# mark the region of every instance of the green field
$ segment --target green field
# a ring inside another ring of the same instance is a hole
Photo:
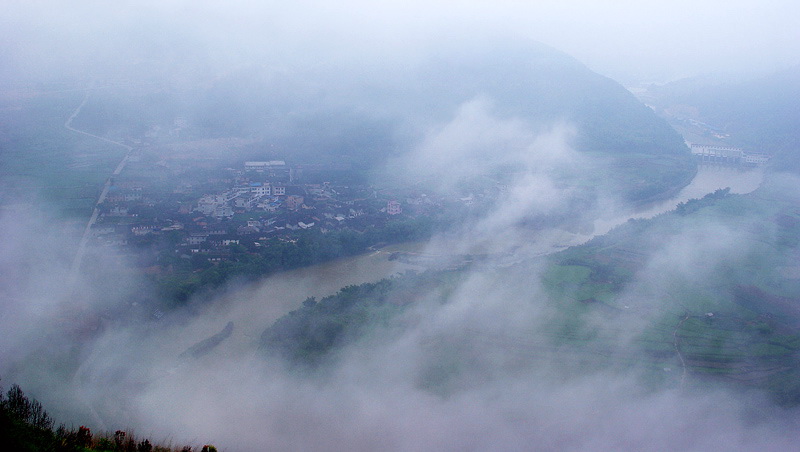
[[[780,405],[800,405],[800,283],[787,268],[796,269],[800,250],[800,201],[784,195],[780,187],[768,186],[750,195],[729,195],[724,189],[704,198],[683,203],[676,210],[649,220],[630,221],[583,245],[502,271],[487,269],[426,276],[427,302],[446,306],[454,292],[471,298],[473,292],[460,289],[470,275],[476,275],[489,285],[490,298],[509,290],[510,296],[530,297],[522,300],[507,299],[508,303],[535,306],[541,313],[528,326],[510,332],[490,328],[455,337],[433,335],[425,343],[423,352],[432,360],[421,383],[435,392],[446,391],[451,383],[480,367],[482,360],[499,360],[506,366],[534,369],[542,365],[555,366],[564,378],[596,371],[636,371],[647,387],[718,384],[723,382],[740,388],[766,390]],[[422,298],[404,299],[407,293],[392,296],[385,284],[377,297],[374,286],[366,285],[346,291],[293,312],[265,331],[261,345],[278,350],[293,360],[313,364],[335,358],[337,351],[349,343],[387,336],[393,316],[399,316]],[[415,286],[415,279],[401,279],[390,283]],[[530,291],[519,287],[527,279],[531,279]],[[539,282],[543,293],[535,289]]]
[[[766,389],[782,404],[800,404],[800,395],[790,377],[800,375],[800,361],[797,354],[800,341],[800,286],[796,278],[786,277],[786,268],[796,267],[798,252],[797,239],[800,235],[800,203],[784,194],[780,187],[768,186],[750,195],[728,196],[723,193],[683,204],[676,211],[651,220],[630,222],[582,246],[569,249],[552,257],[542,280],[550,295],[566,305],[583,305],[615,318],[617,323],[644,321],[646,325],[632,342],[655,367],[673,367],[679,349],[690,376],[711,375],[744,385]],[[692,256],[686,261],[676,261],[658,272],[658,283],[652,283],[651,266],[677,242],[687,240],[714,240],[714,226],[733,238],[719,246],[720,259]],[[640,276],[655,287],[635,287]],[[597,345],[591,337],[585,345]],[[648,297],[646,303],[636,297]]]

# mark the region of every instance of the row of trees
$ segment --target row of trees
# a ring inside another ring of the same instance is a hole
[[[337,294],[326,297],[319,301],[312,297],[303,302],[302,307],[279,319],[262,333],[260,348],[269,353],[277,353],[290,362],[304,366],[315,366],[325,361],[331,351],[360,335],[361,330],[371,324],[378,312],[383,311],[383,315],[391,318],[392,313],[398,311],[400,307],[385,304],[391,291],[396,288],[398,281],[394,279],[384,279],[374,283],[368,283],[343,287]]]
[[[307,369],[317,368],[335,359],[338,351],[350,344],[369,336],[371,332],[380,331],[383,338],[390,332],[393,320],[409,307],[423,300],[429,300],[432,292],[445,293],[458,284],[462,275],[456,272],[440,271],[427,271],[423,273],[408,271],[402,275],[385,278],[374,283],[346,286],[333,295],[317,300],[313,297],[306,299],[299,308],[278,319],[262,333],[259,345],[263,352],[283,357],[291,364]]]
[[[675,208],[675,212],[680,215],[685,216],[706,207],[714,205],[717,200],[724,199],[730,195],[730,188],[718,189],[711,193],[706,194],[703,198],[694,198],[687,200],[689,201],[679,203]]]

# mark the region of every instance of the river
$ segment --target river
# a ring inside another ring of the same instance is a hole
[[[742,168],[719,165],[700,165],[694,179],[675,196],[669,199],[651,204],[638,209],[626,215],[596,221],[594,235],[604,234],[615,226],[624,222],[631,218],[650,218],[673,209],[680,203],[695,198],[700,198],[707,194],[719,189],[730,188],[730,192],[734,194],[743,194],[752,192],[759,187],[763,180],[765,171],[764,167]]]
[[[395,251],[415,252],[442,255],[449,250],[463,250],[454,243],[458,238],[436,240],[434,245],[420,242],[391,245],[379,250],[322,264],[269,276],[256,283],[231,289],[212,309],[211,315],[202,316],[192,326],[192,331],[184,331],[175,345],[176,355],[195,342],[203,339],[218,331],[230,320],[235,324],[234,334],[223,345],[227,353],[238,353],[252,350],[262,331],[279,317],[298,307],[306,297],[323,297],[334,293],[344,286],[372,282],[408,270],[417,270],[421,267],[387,259]],[[556,229],[532,232],[526,239],[526,247],[505,260],[505,265],[534,256],[550,254],[566,247],[582,243],[632,218],[648,218],[673,209],[678,203],[697,198],[721,188],[731,187],[731,193],[749,193],[759,186],[764,176],[763,168],[743,170],[734,167],[714,166],[701,166],[692,182],[674,197],[627,214],[597,221],[593,234],[582,234]]]
[[[433,245],[427,242],[408,243],[389,246],[379,250],[318,265],[268,276],[257,282],[231,287],[214,302],[203,304],[204,311],[184,321],[174,321],[154,327],[146,336],[134,331],[110,332],[108,337],[95,343],[76,373],[73,381],[76,388],[106,388],[107,393],[101,392],[95,399],[81,398],[98,427],[104,426],[104,420],[113,422],[129,420],[129,412],[119,409],[126,404],[119,402],[126,396],[116,393],[131,386],[167,389],[181,387],[191,375],[205,375],[206,368],[222,366],[241,366],[248,358],[257,356],[257,346],[261,333],[278,318],[299,307],[305,298],[329,296],[344,286],[375,281],[416,267],[396,260],[387,259],[394,252],[437,254],[441,256],[462,252],[457,236],[434,241]],[[763,179],[763,169],[744,171],[728,167],[701,167],[693,181],[674,198],[625,215],[599,221],[593,234],[599,234],[631,217],[645,218],[670,210],[678,203],[729,186],[734,193],[747,193],[757,188]],[[553,229],[542,231],[528,231],[512,236],[514,230],[497,233],[499,242],[508,239],[525,245],[492,261],[495,266],[509,265],[534,255],[546,255],[590,239],[593,235]],[[207,354],[181,359],[180,354],[191,355],[192,346],[211,337],[219,337]],[[125,360],[118,357],[120,350],[128,350]],[[264,362],[257,358],[250,362]]]

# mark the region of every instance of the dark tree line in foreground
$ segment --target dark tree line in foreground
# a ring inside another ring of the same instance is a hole
[[[44,451],[63,452],[110,451],[117,452],[170,452],[174,451],[189,452],[195,450],[190,446],[174,447],[154,444],[147,438],[139,439],[126,431],[118,430],[113,434],[93,434],[88,427],[68,428],[62,424],[54,429],[54,420],[37,400],[27,397],[19,386],[15,384],[4,394],[0,392],[0,449],[11,451],[28,451],[33,452]],[[216,447],[209,445],[202,446],[202,452],[216,452]]]

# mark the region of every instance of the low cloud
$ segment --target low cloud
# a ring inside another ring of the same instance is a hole
[[[225,449],[391,450],[628,450],[669,449],[692,450],[788,450],[798,442],[798,412],[777,408],[758,393],[745,394],[712,384],[682,387],[678,363],[657,385],[630,341],[653,321],[675,312],[675,306],[665,306],[674,281],[696,284],[724,264],[744,259],[752,249],[742,243],[741,221],[682,221],[651,245],[656,250],[636,272],[620,298],[631,310],[615,316],[594,312],[584,315],[546,290],[540,265],[524,259],[537,251],[519,255],[517,264],[489,266],[465,273],[443,294],[435,294],[407,308],[384,329],[377,329],[342,350],[333,364],[315,373],[305,373],[256,351],[261,331],[308,296],[323,296],[346,284],[369,281],[377,261],[365,259],[334,278],[325,276],[334,266],[278,274],[249,287],[232,287],[218,298],[193,307],[193,315],[173,314],[158,320],[111,320],[112,327],[76,334],[57,313],[87,304],[94,310],[125,306],[134,298],[128,291],[106,292],[99,276],[85,275],[77,284],[78,299],[66,283],[72,255],[62,238],[46,234],[45,222],[33,214],[4,214],[0,222],[4,237],[2,259],[3,329],[3,377],[20,383],[67,423],[94,425],[94,429],[127,429],[176,443],[213,443]],[[571,127],[562,125],[536,129],[515,118],[498,118],[486,98],[466,102],[448,123],[431,130],[403,164],[432,179],[443,192],[461,190],[461,179],[494,177],[508,166],[516,168],[501,183],[506,189],[495,204],[457,234],[435,238],[429,248],[464,253],[480,242],[503,249],[524,248],[539,240],[550,254],[561,233],[566,240],[580,234],[526,228],[525,218],[550,213],[575,199],[576,189],[562,182],[594,170],[591,161],[570,148]],[[205,355],[185,355],[195,344],[220,332],[232,320],[233,332]],[[600,349],[571,343],[573,332],[593,334],[605,341]],[[61,343],[53,353],[34,357],[44,344]],[[51,324],[55,333],[42,342],[36,337]],[[123,287],[143,287],[134,279],[120,282]],[[59,358],[66,357],[70,365],[59,369]],[[98,251],[95,259],[112,259]],[[581,212],[590,220],[597,213]]]
[[[388,177],[400,178],[402,184],[462,201],[466,205],[476,204],[479,211],[467,225],[453,225],[456,233],[433,239],[430,251],[435,254],[445,247],[450,253],[501,252],[538,242],[533,231],[540,229],[543,222],[549,225],[567,222],[553,218],[568,216],[570,224],[590,224],[598,215],[600,206],[620,205],[612,191],[578,189],[574,182],[600,171],[600,163],[574,149],[572,145],[576,132],[573,126],[563,122],[548,124],[532,123],[519,117],[502,117],[495,112],[490,98],[478,97],[460,105],[449,122],[430,129],[420,142],[407,153],[389,163]],[[552,231],[544,230],[541,235],[549,235]],[[493,199],[488,206],[484,199]]]

